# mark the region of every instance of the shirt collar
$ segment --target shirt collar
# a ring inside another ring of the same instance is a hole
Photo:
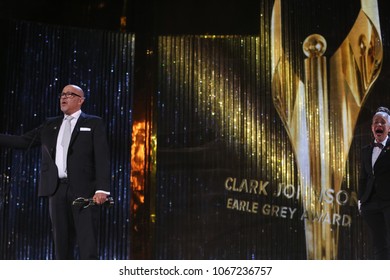
[[[80,116],[82,112],[83,111],[79,110],[74,113],[69,116],[71,116],[75,119],[77,120]],[[69,115],[64,115],[64,117],[68,116]]]
[[[382,146],[386,146],[386,145],[388,138],[388,136],[387,136],[384,141],[383,141],[380,143],[384,145]],[[376,140],[373,142],[378,143]]]

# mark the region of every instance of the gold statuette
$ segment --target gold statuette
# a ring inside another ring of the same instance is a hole
[[[328,63],[324,54],[326,50],[326,39],[318,34],[309,35],[304,42],[303,51],[307,57],[304,62],[305,78],[298,77],[283,50],[281,18],[281,0],[275,0],[272,18],[272,91],[274,105],[287,130],[297,161],[300,178],[301,197],[304,213],[307,259],[338,259],[339,224],[331,222],[340,216],[340,205],[335,202],[326,201],[324,194],[335,193],[340,191],[345,170],[345,165],[360,109],[367,97],[370,89],[380,73],[383,55],[383,50],[380,32],[378,8],[377,1],[369,0],[361,0],[361,9],[351,30],[343,42],[330,59]]]

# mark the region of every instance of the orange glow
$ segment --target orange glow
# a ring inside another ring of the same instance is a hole
[[[144,203],[145,179],[145,171],[147,167],[146,154],[148,150],[148,145],[146,140],[147,136],[146,129],[147,125],[146,122],[134,122],[133,127],[132,135],[131,158],[131,175],[130,182],[131,180],[132,200],[132,210],[135,212],[140,205]]]

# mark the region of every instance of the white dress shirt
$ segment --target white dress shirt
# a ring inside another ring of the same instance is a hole
[[[56,150],[56,155],[55,162],[57,166],[58,170],[58,177],[62,179],[63,178],[67,178],[67,174],[63,163],[64,162],[63,157],[63,148],[61,144],[64,132],[64,123],[66,115],[64,115],[64,119],[61,125],[57,139]],[[79,117],[81,114],[81,110],[78,111],[71,115],[73,118],[71,121],[71,132],[73,132],[73,130],[77,122]]]
[[[376,161],[382,151],[382,149],[378,147],[374,147],[373,149],[372,156],[372,167],[374,167]],[[386,137],[386,139],[382,142],[381,142],[384,148],[385,144],[386,145],[388,137]],[[377,143],[376,139],[375,142],[376,143]]]

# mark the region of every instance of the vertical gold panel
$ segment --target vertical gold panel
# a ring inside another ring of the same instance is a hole
[[[290,207],[298,217],[296,189],[296,172],[295,161],[287,135],[271,102],[269,74],[269,65],[267,37],[243,36],[164,36],[159,38],[158,115],[157,194],[156,229],[156,254],[158,258],[279,258],[285,254],[293,258],[302,258],[304,247],[296,247],[301,241],[302,224],[300,220],[288,218],[281,226],[283,218],[272,217],[270,207]],[[279,184],[290,187],[285,196],[279,192]],[[248,190],[237,191],[241,184],[246,184]],[[230,183],[236,182],[235,190],[225,185]],[[246,206],[233,206],[233,200],[235,205],[244,202]],[[280,231],[280,235],[272,234],[273,230]]]

